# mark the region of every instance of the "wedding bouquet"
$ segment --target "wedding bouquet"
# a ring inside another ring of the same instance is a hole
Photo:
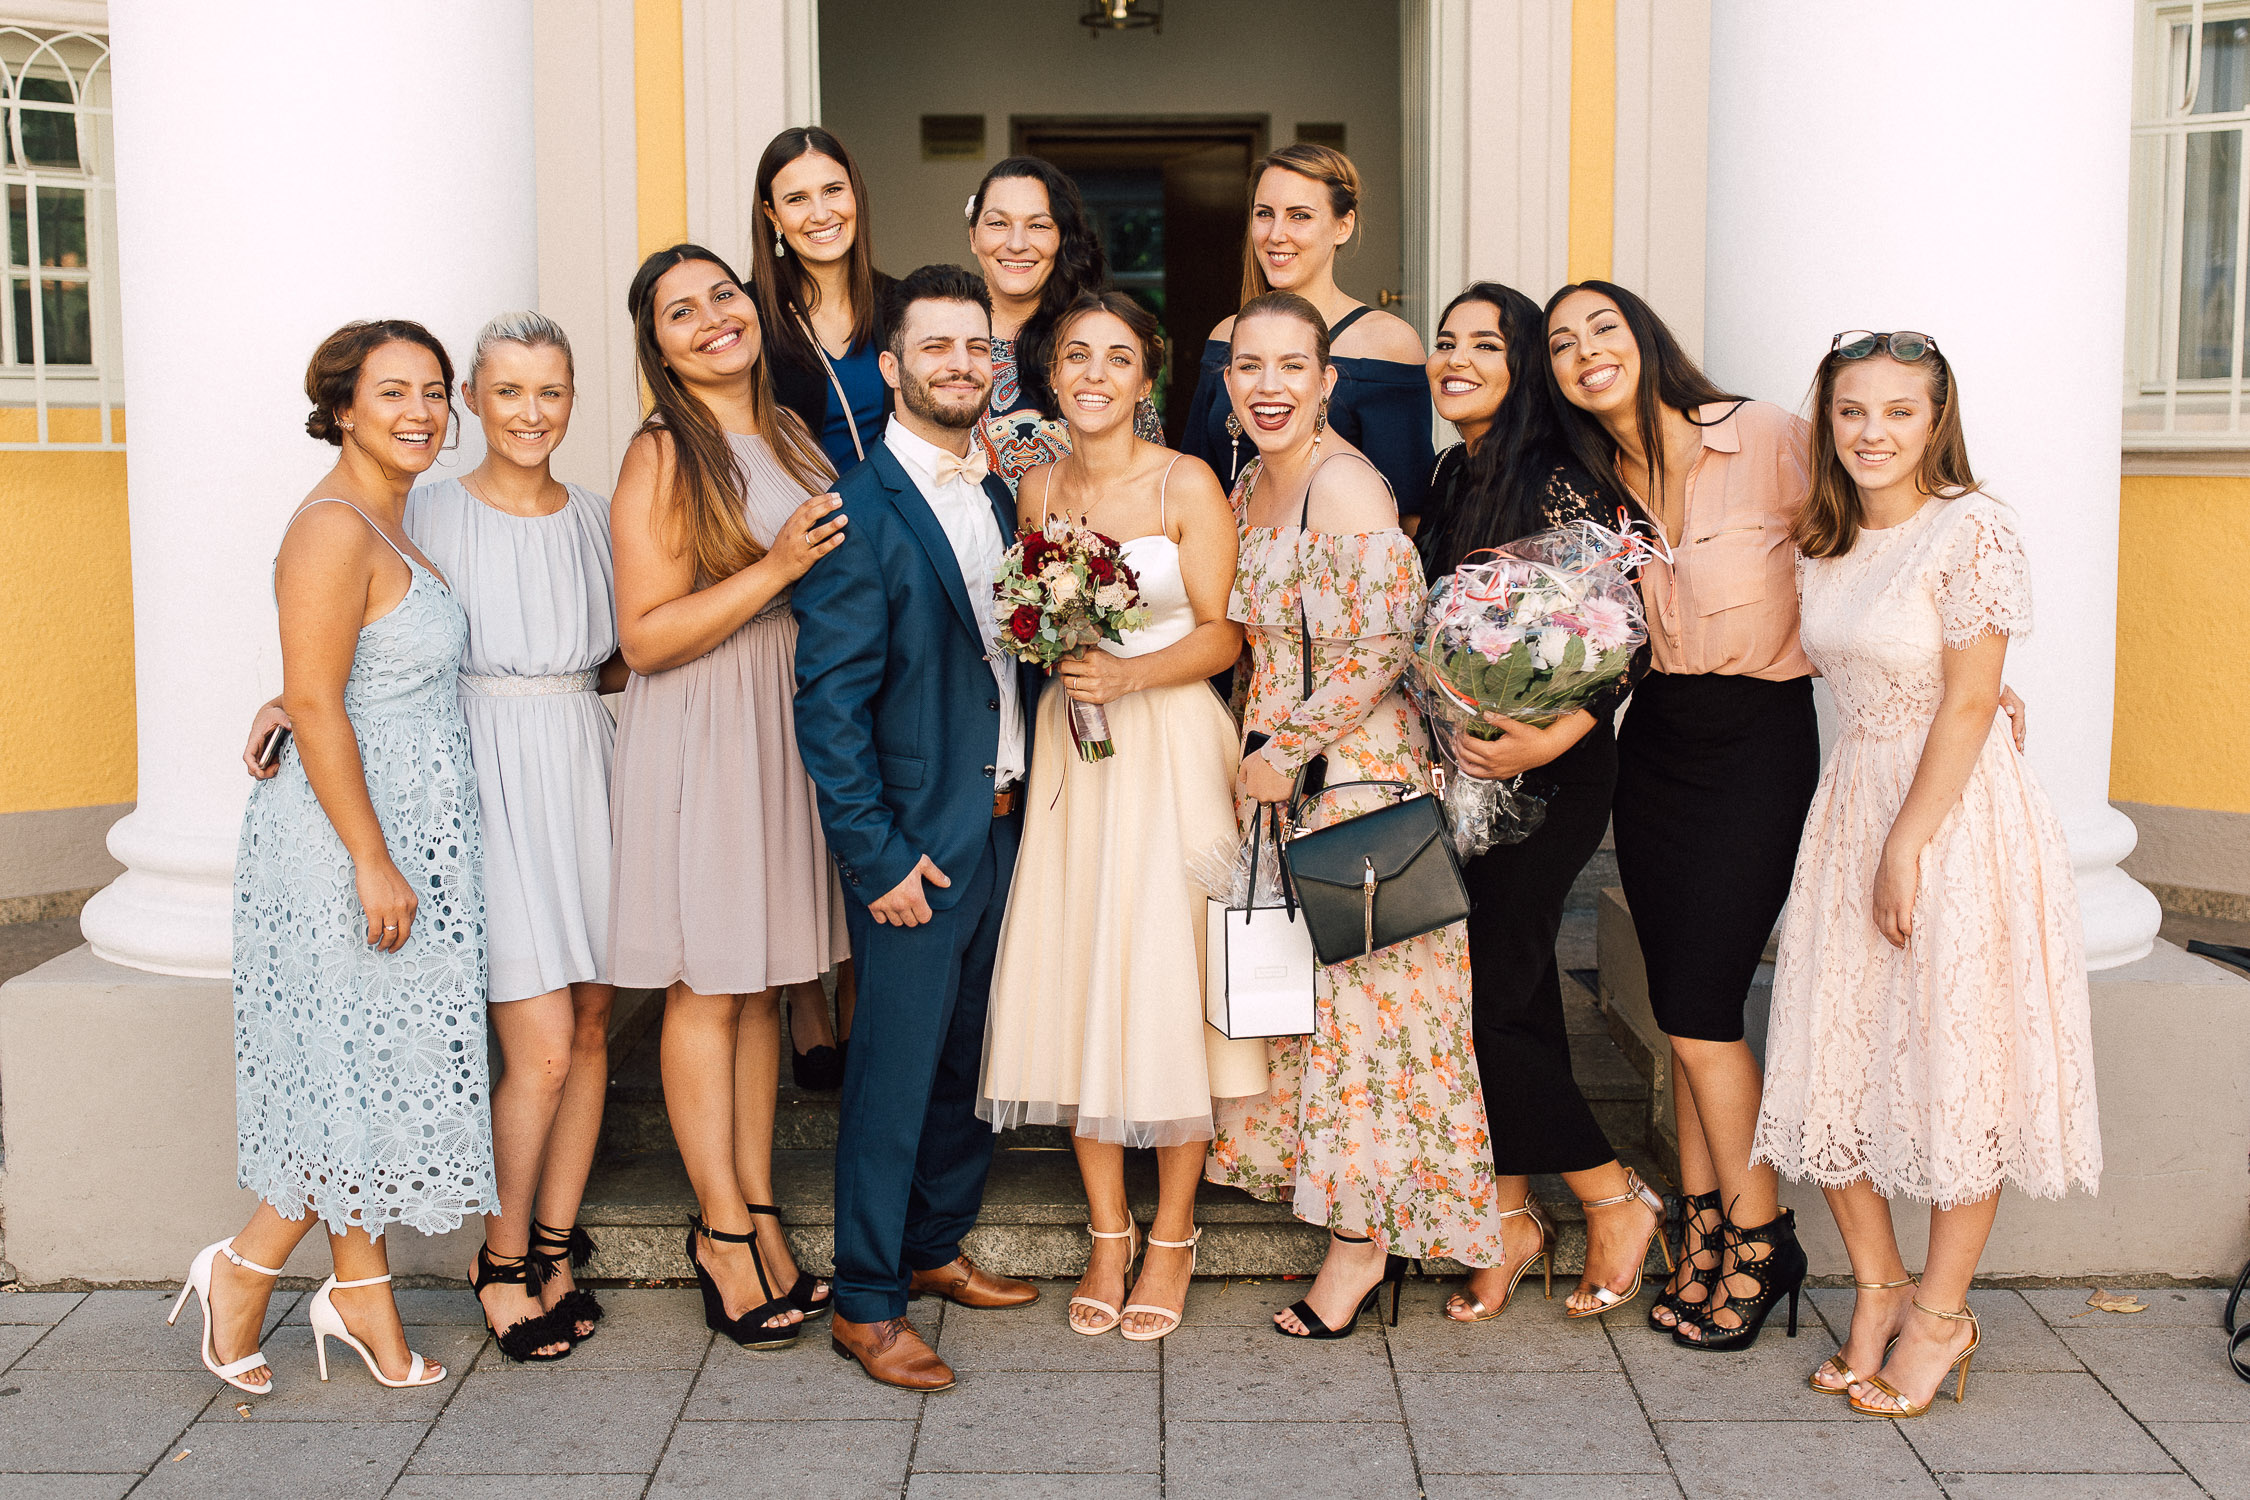
[[[1411,685],[1441,750],[1455,767],[1443,792],[1458,851],[1465,857],[1527,837],[1544,818],[1545,800],[1524,787],[1522,776],[1502,783],[1460,774],[1453,738],[1460,733],[1487,740],[1503,737],[1487,714],[1543,727],[1575,711],[1623,675],[1646,635],[1635,575],[1652,550],[1648,538],[1581,520],[1478,555],[1438,582],[1429,595],[1416,637]]]
[[[1046,668],[1101,640],[1120,641],[1124,634],[1147,624],[1148,615],[1135,574],[1114,540],[1061,516],[1051,516],[1040,530],[1024,535],[1004,556],[994,587],[999,650],[1019,660]],[[1080,756],[1091,763],[1116,753],[1102,706],[1071,700],[1069,719]]]

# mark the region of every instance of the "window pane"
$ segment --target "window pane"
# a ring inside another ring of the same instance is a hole
[[[53,267],[84,267],[87,263],[87,245],[85,215],[86,194],[78,189],[42,187],[39,191],[37,222],[40,245],[40,264]]]
[[[9,236],[9,266],[22,267],[28,265],[28,226],[26,216],[27,190],[21,185],[12,185],[7,189]]]
[[[2241,170],[2242,131],[2201,132],[2187,136],[2186,196],[2183,228],[2178,375],[2182,379],[2225,378],[2231,373],[2234,314],[2233,296],[2236,259],[2240,249],[2236,242]]]
[[[18,110],[25,162],[33,166],[75,168],[80,167],[75,116],[69,113],[31,108]],[[44,101],[68,105],[73,102],[68,84],[60,79],[26,78],[19,83],[20,99]]]
[[[39,288],[45,319],[45,352],[47,366],[92,364],[89,290],[86,282],[44,279]],[[15,317],[15,356],[17,364],[30,365],[34,361],[31,284],[27,279],[10,278]]]

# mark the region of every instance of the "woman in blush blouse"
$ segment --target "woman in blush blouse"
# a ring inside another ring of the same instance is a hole
[[[1380,472],[1395,497],[1403,528],[1412,536],[1432,472],[1431,407],[1423,368],[1425,353],[1412,326],[1393,314],[1372,308],[1342,290],[1336,280],[1336,260],[1357,231],[1362,180],[1344,154],[1319,145],[1297,143],[1281,147],[1252,165],[1253,188],[1244,251],[1243,302],[1275,289],[1292,292],[1310,301],[1328,326],[1336,382],[1327,413],[1333,435],[1355,445]],[[1233,317],[1218,323],[1204,347],[1196,391],[1182,429],[1181,449],[1204,460],[1230,486],[1258,452],[1232,411],[1225,382]]]

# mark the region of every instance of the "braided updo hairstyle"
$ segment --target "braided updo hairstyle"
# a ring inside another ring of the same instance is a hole
[[[441,342],[420,323],[402,318],[348,322],[324,339],[313,354],[305,373],[304,390],[313,407],[304,424],[309,437],[340,447],[342,443],[341,413],[351,406],[363,366],[374,351],[391,342],[409,342],[430,351],[437,360],[446,390],[450,414],[455,368]]]

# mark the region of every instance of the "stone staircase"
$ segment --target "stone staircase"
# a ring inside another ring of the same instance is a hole
[[[602,1148],[580,1217],[598,1246],[589,1277],[640,1282],[693,1279],[683,1244],[694,1201],[664,1113],[658,1065],[662,995],[621,995]],[[1004,1133],[996,1150],[981,1220],[965,1246],[979,1262],[1006,1275],[1075,1278],[1086,1262],[1085,1205],[1067,1135],[1061,1127],[1033,1127]],[[775,1169],[777,1201],[801,1262],[815,1271],[831,1266],[833,1250],[833,1162],[838,1096],[801,1091],[784,1082],[777,1111]],[[1650,1084],[1619,1049],[1581,968],[1563,980],[1576,1075],[1604,1130],[1630,1166],[1661,1190],[1667,1181],[1650,1154]],[[1325,1233],[1293,1219],[1286,1205],[1259,1202],[1236,1190],[1205,1185],[1199,1199],[1198,1220],[1205,1228],[1198,1271],[1213,1276],[1307,1275],[1318,1269]],[[1557,1272],[1575,1276],[1584,1260],[1583,1214],[1558,1178],[1542,1178],[1533,1189],[1558,1228]],[[1602,871],[1590,869],[1585,901],[1575,897],[1561,948],[1565,965],[1592,964],[1592,892]],[[1156,1208],[1152,1154],[1130,1152],[1127,1177],[1135,1215],[1146,1224]],[[1458,1270],[1449,1262],[1431,1262],[1433,1273]]]

